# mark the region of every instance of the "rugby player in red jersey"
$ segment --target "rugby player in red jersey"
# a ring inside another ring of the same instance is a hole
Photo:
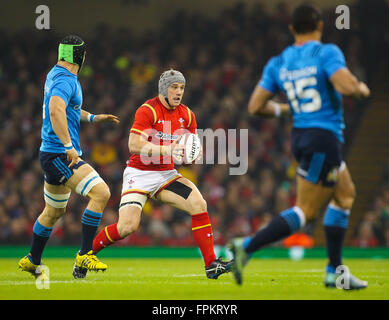
[[[137,109],[134,122],[130,131],[128,146],[131,155],[123,175],[123,183],[118,222],[104,228],[96,237],[93,244],[93,250],[95,254],[116,241],[124,238],[137,230],[140,222],[141,213],[147,199],[152,197],[190,214],[192,219],[192,228],[194,239],[202,254],[205,265],[206,277],[216,280],[221,274],[231,271],[232,261],[223,261],[215,256],[211,222],[207,210],[207,205],[197,187],[189,180],[180,175],[174,168],[174,162],[173,158],[179,161],[183,154],[184,146],[177,143],[181,135],[187,132],[196,134],[197,125],[194,113],[186,106],[181,103],[184,92],[186,81],[182,73],[175,70],[167,70],[161,76],[159,82],[159,95],[147,101]]]

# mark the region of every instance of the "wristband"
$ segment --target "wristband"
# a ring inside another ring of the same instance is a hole
[[[66,151],[71,150],[73,147],[72,143],[70,142],[66,144],[65,143],[64,147]]]
[[[95,116],[94,114],[89,114],[88,116],[88,120],[89,122],[93,122],[93,120]]]
[[[274,109],[275,117],[280,117],[281,113],[282,113],[280,105],[277,103],[273,103]]]

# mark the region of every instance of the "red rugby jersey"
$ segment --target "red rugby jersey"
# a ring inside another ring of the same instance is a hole
[[[150,142],[159,145],[169,145],[181,135],[186,132],[196,133],[197,125],[194,113],[186,106],[181,104],[173,110],[167,109],[161,102],[158,96],[147,101],[138,108],[136,112],[134,122],[129,132],[144,136]],[[150,157],[131,153],[127,166],[142,170],[161,171],[174,169],[174,163],[172,157],[168,156],[158,156]]]

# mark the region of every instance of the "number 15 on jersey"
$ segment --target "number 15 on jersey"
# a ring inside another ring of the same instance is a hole
[[[317,85],[317,81],[316,77],[312,76],[310,77],[302,78],[292,81],[287,81],[283,83],[284,88],[287,94],[288,99],[295,113],[306,112],[314,112],[320,109],[322,104],[320,95],[317,89],[311,87]]]

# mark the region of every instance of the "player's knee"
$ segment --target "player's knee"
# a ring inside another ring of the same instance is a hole
[[[347,197],[346,197],[344,205],[346,206],[345,209],[347,209],[351,210],[352,207],[355,199],[356,197],[356,189],[354,184],[352,183],[349,188],[349,191]]]
[[[131,220],[128,220],[124,222],[118,222],[117,227],[119,235],[123,238],[137,231],[140,222],[135,219]]]
[[[104,183],[97,184],[89,193],[88,195],[91,199],[92,200],[101,204],[104,206],[106,205],[109,200],[111,196],[111,194],[108,185]]]
[[[356,189],[354,184],[350,184],[348,188],[346,193],[340,197],[335,197],[334,201],[337,206],[345,210],[351,210],[353,206],[354,201],[356,197]]]
[[[56,208],[49,205],[46,205],[44,210],[42,214],[49,223],[53,225],[54,224],[55,224],[58,219],[63,216],[66,210],[66,208]]]
[[[198,196],[200,197],[190,197],[188,200],[188,212],[191,214],[193,214],[205,212],[207,211],[207,204],[205,200],[204,200],[202,196]]]
[[[109,188],[105,183],[105,185],[101,193],[101,198],[103,202],[107,203],[109,200],[111,196],[111,193]]]
[[[124,238],[129,235],[136,231],[137,231],[138,228],[140,223],[140,218],[141,210],[138,206],[134,205],[124,205],[119,211],[119,217],[117,225],[118,232],[121,237]]]
[[[336,205],[341,208],[345,210],[351,210],[354,202],[355,197],[347,196],[349,197],[344,197],[340,199],[336,199],[335,202]]]
[[[308,205],[300,205],[302,204],[298,205],[301,209],[304,214],[306,221],[307,222],[308,222],[315,219],[316,218],[317,212],[316,208],[312,207]]]

